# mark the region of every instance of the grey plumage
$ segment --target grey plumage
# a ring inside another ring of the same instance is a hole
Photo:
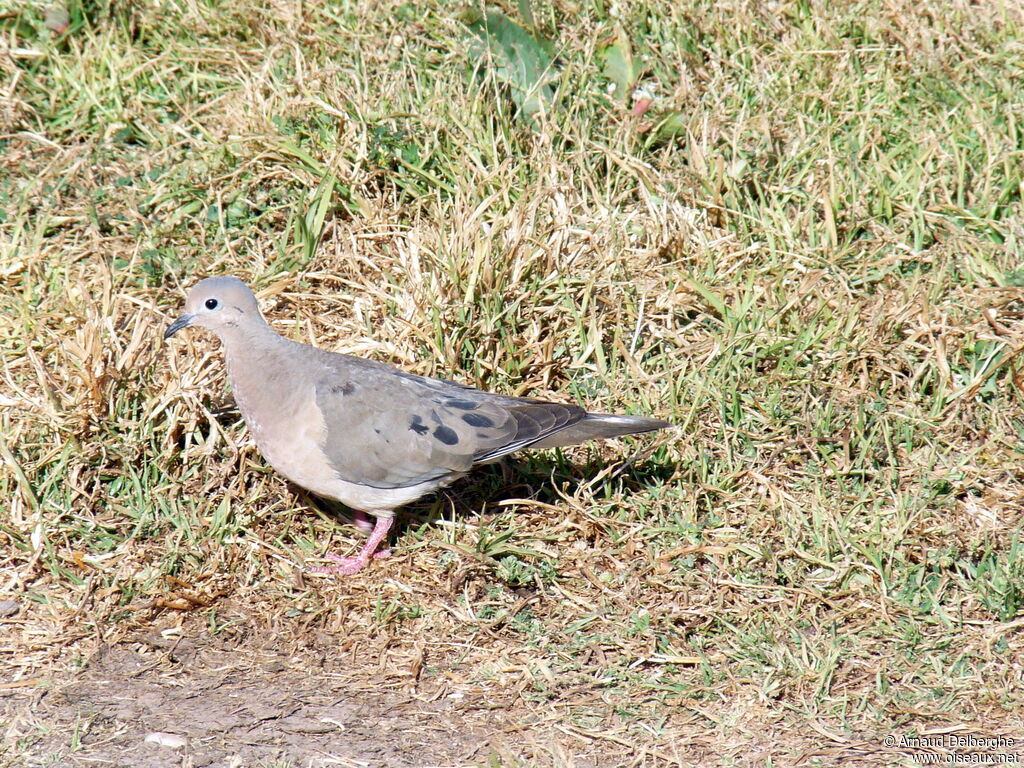
[[[168,328],[165,338],[192,324],[212,329],[221,340],[237,404],[264,457],[277,470],[308,490],[378,517],[372,537],[358,557],[346,559],[330,570],[351,573],[365,565],[386,533],[395,508],[460,478],[473,467],[522,449],[567,446],[589,440],[657,430],[671,425],[652,418],[588,413],[576,405],[496,395],[448,381],[413,375],[388,365],[295,343],[275,333],[260,315],[255,298],[245,284],[233,277],[214,277],[199,282],[189,293],[185,314]]]

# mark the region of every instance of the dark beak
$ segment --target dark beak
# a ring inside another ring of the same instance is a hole
[[[195,318],[195,314],[185,314],[180,317],[169,326],[165,332],[164,337],[165,340],[172,336],[178,331],[191,325]]]

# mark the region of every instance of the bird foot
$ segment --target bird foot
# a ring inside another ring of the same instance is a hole
[[[327,552],[323,557],[339,564],[335,566],[323,566],[310,568],[309,571],[313,573],[335,573],[345,575],[351,575],[356,573],[363,569],[368,563],[370,558],[362,556],[352,557],[342,557]],[[382,559],[391,556],[391,550],[387,549],[376,552],[372,556],[373,559]]]
[[[350,575],[358,572],[368,564],[371,558],[377,559],[387,557],[391,554],[389,550],[374,551],[383,542],[392,523],[391,514],[378,516],[373,530],[369,538],[357,556],[345,558],[328,553],[324,557],[339,564],[335,566],[317,567],[310,570],[315,573],[337,573],[345,575]],[[357,520],[361,514],[356,514]]]

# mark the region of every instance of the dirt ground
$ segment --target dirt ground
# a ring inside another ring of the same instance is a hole
[[[364,666],[378,663],[374,659],[345,657],[332,654],[332,637],[315,637],[280,648],[272,635],[236,633],[231,640],[217,641],[198,621],[167,637],[154,628],[116,644],[102,644],[74,676],[50,680],[34,689],[18,688],[0,692],[0,716],[32,743],[24,752],[32,765],[111,765],[150,768],[181,765],[193,768],[239,766],[449,766],[482,764],[517,727],[504,721],[497,702],[461,694],[447,695],[443,687],[424,688],[384,677],[377,686],[367,685]]]
[[[741,696],[734,702],[737,718],[720,711],[721,728],[709,729],[693,720],[680,731],[679,710],[645,743],[633,743],[610,730],[580,728],[580,719],[566,716],[586,700],[593,712],[597,699],[577,686],[564,685],[555,700],[531,701],[526,683],[509,686],[490,679],[471,687],[454,662],[431,658],[431,638],[413,652],[385,632],[374,642],[352,642],[342,631],[344,616],[313,626],[270,625],[265,613],[227,597],[217,602],[222,631],[214,632],[203,615],[154,610],[118,639],[95,642],[87,636],[70,643],[48,675],[0,685],[0,712],[7,752],[0,752],[0,766],[131,766],[135,768],[311,768],[342,766],[353,768],[502,768],[539,765],[572,768],[610,768],[614,766],[787,765],[909,765],[875,738],[851,739],[811,723],[798,734],[767,712],[759,714],[750,697]],[[0,623],[0,632],[18,622],[17,618]]]
[[[543,759],[543,764],[601,768],[632,763],[630,745],[612,735],[607,742],[581,732],[559,713],[555,701],[541,707],[524,706],[523,686],[480,685],[474,690],[448,675],[421,676],[426,654],[395,646],[386,633],[370,644],[349,642],[339,630],[345,619],[321,623],[319,628],[272,626],[251,606],[224,597],[216,604],[224,632],[212,632],[205,616],[155,609],[135,623],[136,629],[116,639],[84,637],[70,643],[46,676],[0,685],[0,712],[7,750],[0,765],[226,768],[313,768],[321,766],[424,768],[431,766],[520,766],[524,755]],[[708,747],[699,740],[676,751],[671,762],[699,765]],[[580,693],[569,689],[562,705]],[[644,749],[633,755],[644,765]],[[16,617],[5,622],[9,630],[19,621]]]

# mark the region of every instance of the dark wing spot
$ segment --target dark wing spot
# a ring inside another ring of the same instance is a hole
[[[448,407],[463,410],[470,410],[474,409],[476,404],[473,401],[464,399],[446,399],[443,404]]]
[[[460,441],[455,431],[448,427],[443,425],[441,425],[434,429],[433,435],[436,439],[445,444],[451,446],[455,445]]]
[[[470,426],[488,428],[494,426],[494,422],[487,416],[477,413],[467,413],[462,415],[462,419]]]
[[[346,396],[351,394],[356,390],[355,385],[351,382],[344,382],[346,383],[332,385],[330,391],[335,394],[339,393]]]
[[[417,434],[422,435],[428,432],[429,428],[423,422],[422,416],[414,415],[411,420],[409,429],[416,432]]]

